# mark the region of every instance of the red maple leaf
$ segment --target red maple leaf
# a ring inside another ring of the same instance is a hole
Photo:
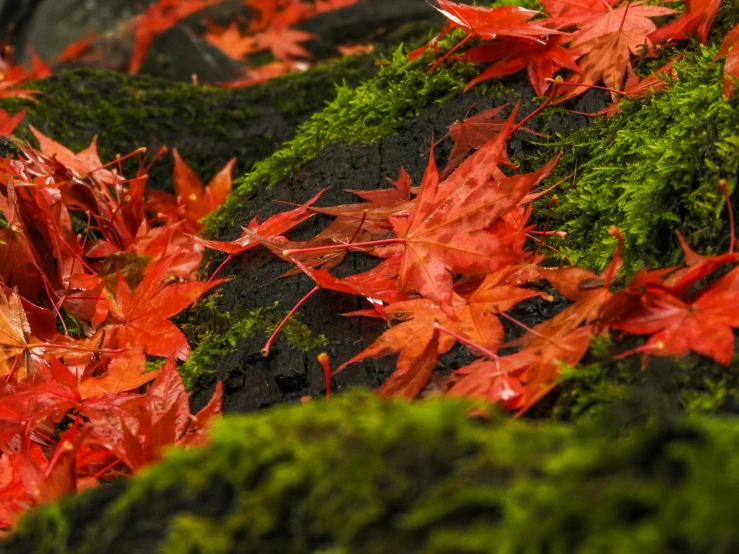
[[[566,29],[574,26],[581,27],[599,18],[610,11],[619,0],[541,0],[541,4],[545,9],[549,17],[547,23],[557,29]]]
[[[658,28],[649,18],[674,14],[675,10],[659,6],[648,6],[640,5],[640,2],[627,2],[626,5],[615,9],[611,8],[598,18],[582,26],[577,34],[577,38],[572,47],[577,47],[599,37],[615,32],[620,32],[630,36],[632,41],[637,41],[643,44],[651,45],[651,41],[647,40],[647,36]]]
[[[190,415],[188,395],[172,358],[170,358],[147,391],[145,395],[103,395],[87,401],[79,409],[90,421],[93,435],[104,446],[112,452],[130,468],[136,470],[160,459],[166,447],[177,444],[186,446],[203,444],[206,440],[204,435],[213,418],[220,413],[222,390],[220,381],[210,402],[194,417]]]
[[[436,49],[439,41],[451,31],[458,28],[467,31],[467,36],[448,52],[432,66],[432,70],[473,37],[478,37],[484,40],[493,40],[503,37],[516,37],[534,41],[542,41],[548,36],[561,33],[547,25],[547,20],[529,21],[541,13],[516,6],[501,6],[493,8],[489,8],[456,4],[447,0],[437,0],[438,7],[435,8],[446,17],[447,21],[440,33],[426,45],[410,53],[410,60],[415,60],[430,48]]]
[[[522,254],[519,249],[512,249],[488,230],[499,218],[520,204],[532,187],[550,173],[558,158],[554,159],[539,170],[529,174],[503,178],[499,181],[489,182],[503,155],[507,139],[516,113],[515,108],[506,125],[497,136],[464,161],[452,175],[440,183],[434,161],[431,157],[412,210],[408,217],[391,219],[396,234],[404,246],[399,282],[401,288],[416,291],[435,302],[451,315],[453,275],[490,272],[520,261]]]
[[[184,204],[186,217],[190,223],[198,226],[201,219],[221,205],[231,191],[232,183],[232,171],[236,158],[231,159],[210,181],[207,186],[203,186],[202,182],[195,172],[183,161],[177,149],[173,148],[173,156],[175,164],[174,173],[174,188],[179,202]]]
[[[316,39],[316,35],[295,29],[282,26],[269,27],[267,31],[254,35],[255,51],[264,50],[269,50],[277,60],[287,60],[293,58],[310,58],[312,55],[299,44],[303,42]]]
[[[709,357],[726,366],[730,366],[734,351],[734,334],[731,327],[739,327],[739,315],[734,308],[739,300],[739,267],[696,292],[682,299],[667,292],[653,291],[640,294],[639,307],[608,323],[610,327],[634,334],[650,334],[644,350],[647,355],[666,356],[685,356],[692,350]]]
[[[526,68],[528,72],[528,78],[538,96],[545,94],[550,85],[547,79],[551,79],[559,69],[564,68],[579,72],[575,59],[571,51],[563,46],[572,38],[566,35],[555,35],[542,42],[513,38],[508,38],[472,48],[453,58],[461,61],[476,63],[492,63],[483,72],[468,83],[464,90],[468,90],[475,85],[491,78],[511,75]]]
[[[176,25],[181,21],[193,14],[206,8],[223,2],[223,0],[160,0],[155,4],[149,5],[144,13],[133,19],[134,35],[134,41],[133,54],[129,63],[128,72],[132,74],[138,72],[152,42],[156,35]]]
[[[634,72],[630,63],[627,69],[627,75],[623,90],[625,97],[631,99],[646,98],[668,87],[670,83],[678,78],[677,72],[673,68],[674,64],[679,58],[679,57],[670,61],[647,76],[642,79]],[[616,101],[609,104],[608,107],[595,115],[606,115],[610,117],[618,113],[620,102]]]
[[[529,21],[541,12],[516,6],[501,6],[493,8],[456,4],[447,0],[437,0],[438,7],[435,8],[448,19],[447,28],[461,28],[471,34],[487,40],[491,40],[501,37],[525,37],[529,39],[536,40],[551,34],[558,34],[558,32],[543,25],[544,21]]]
[[[260,224],[256,217],[251,221],[240,237],[231,242],[206,240],[191,234],[192,239],[198,243],[209,248],[227,253],[227,258],[211,275],[212,280],[232,258],[260,244],[260,239],[275,239],[314,215],[308,211],[309,207],[320,198],[327,189],[323,189],[302,205],[296,209],[276,214]]]
[[[91,49],[97,39],[97,37],[88,33],[86,33],[77,40],[71,43],[67,44],[61,54],[57,57],[56,62],[61,63],[77,59]]]
[[[554,339],[540,341],[521,351],[511,355],[488,360],[480,359],[467,366],[455,371],[452,375],[453,384],[447,394],[453,396],[464,396],[478,399],[498,405],[509,410],[518,409],[520,415],[530,408],[556,386],[562,364],[576,365],[586,353],[595,332],[591,326],[582,326]]]
[[[668,41],[684,39],[693,34],[697,34],[699,40],[702,44],[706,43],[708,33],[722,0],[684,0],[685,10],[679,17],[649,34],[649,39],[656,44]]]
[[[244,35],[242,34],[236,21],[233,21],[227,28],[218,28],[211,26],[205,36],[206,41],[215,46],[225,53],[233,59],[238,61],[243,59],[246,55],[255,51],[255,38],[251,35]]]
[[[736,25],[727,35],[719,51],[714,59],[714,62],[725,55],[723,85],[724,83],[724,94],[729,97],[733,94],[736,84],[737,79],[739,79],[739,50],[735,47],[739,39],[739,25]]]
[[[164,259],[154,265],[132,293],[125,279],[119,273],[114,296],[110,295],[110,308],[104,345],[108,348],[124,348],[130,345],[142,345],[147,354],[165,357],[174,356],[183,360],[187,358],[190,350],[185,337],[179,329],[167,319],[183,310],[212,288],[224,281],[220,280],[207,283],[199,282],[184,282],[161,285],[168,268],[169,259]]]
[[[11,134],[24,118],[27,111],[27,108],[12,116],[4,110],[0,109],[0,136],[7,136]]]
[[[602,80],[608,88],[621,91],[631,54],[655,57],[653,45],[648,36],[657,27],[649,18],[675,12],[667,8],[656,6],[638,6],[630,3],[623,7],[611,10],[582,28],[577,39],[570,48],[572,54],[580,58],[578,62],[579,71],[572,74],[565,79],[570,84],[580,84],[584,86],[575,86],[558,99],[556,103],[562,103],[583,93],[591,86]]]
[[[102,375],[83,379],[78,386],[81,397],[85,399],[103,394],[113,394],[137,389],[157,377],[158,371],[146,372],[146,359],[143,346],[139,345],[130,350],[113,357]]]
[[[505,126],[506,120],[497,118],[497,115],[507,106],[504,104],[500,106],[488,109],[466,118],[462,121],[456,121],[450,125],[448,135],[454,142],[454,146],[449,156],[446,167],[441,175],[443,179],[457,168],[470,152],[478,149],[497,135]],[[501,165],[514,166],[504,151],[501,157]],[[536,136],[546,137],[522,126],[521,130]]]
[[[488,275],[478,286],[454,295],[452,316],[448,315],[439,305],[426,299],[414,299],[400,302],[384,307],[383,312],[392,321],[400,321],[386,331],[371,345],[342,365],[338,370],[367,358],[379,358],[399,352],[395,373],[377,390],[381,395],[414,398],[425,384],[438,356],[449,351],[456,342],[455,338],[445,333],[435,339],[435,326],[439,325],[451,330],[464,339],[487,349],[498,348],[503,336],[503,329],[497,314],[506,311],[519,302],[543,294],[531,289],[526,289],[505,281],[512,274],[509,267]],[[433,339],[437,351],[427,347]]]

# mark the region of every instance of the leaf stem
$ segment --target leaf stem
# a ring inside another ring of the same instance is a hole
[[[274,341],[287,322],[308,299],[322,288],[318,285],[317,285],[306,294],[290,311],[280,323],[270,337],[261,351],[262,356],[265,357],[269,356],[271,346]]]
[[[331,394],[331,370],[329,360],[327,353],[323,352],[317,356],[318,363],[319,362],[323,369],[325,378],[326,398],[329,401]]]

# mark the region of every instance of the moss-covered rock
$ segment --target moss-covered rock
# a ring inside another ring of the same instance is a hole
[[[739,505],[739,483],[735,456],[739,443],[739,425],[735,419],[705,418],[655,423],[626,431],[603,423],[584,429],[506,421],[491,413],[490,419],[469,419],[469,404],[448,400],[429,400],[413,405],[381,402],[367,395],[352,394],[330,402],[278,408],[259,415],[227,417],[216,427],[211,445],[203,451],[172,452],[165,462],[135,479],[61,501],[23,519],[16,534],[1,549],[9,553],[173,552],[204,553],[254,552],[265,553],[508,553],[617,554],[682,552],[729,553],[739,548],[739,534],[733,520]]]
[[[205,178],[212,176],[232,157],[237,157],[236,175],[250,169],[254,162],[268,156],[284,141],[291,138],[297,126],[332,99],[338,84],[357,84],[375,72],[373,56],[355,56],[317,68],[309,72],[291,75],[252,87],[228,90],[177,83],[146,76],[127,76],[116,72],[81,70],[64,71],[45,80],[29,83],[28,87],[44,92],[38,101],[30,105],[24,124],[33,125],[52,138],[75,151],[85,148],[94,136],[98,136],[102,159],[114,159],[117,154],[125,154],[140,146],[145,146],[154,153],[162,146],[176,146],[187,161]],[[150,186],[161,188],[172,184],[172,161],[165,159],[155,165],[150,174]],[[20,109],[21,101],[5,101],[2,106],[13,111]]]

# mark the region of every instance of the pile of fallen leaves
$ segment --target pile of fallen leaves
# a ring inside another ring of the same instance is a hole
[[[21,511],[118,475],[130,473],[159,459],[165,447],[203,444],[209,423],[220,410],[220,386],[209,404],[197,416],[190,415],[188,397],[174,362],[188,358],[190,349],[183,333],[169,320],[221,281],[205,283],[194,280],[204,250],[189,234],[201,229],[198,220],[218,206],[230,191],[232,161],[205,186],[174,150],[176,195],[146,189],[148,165],[141,165],[135,178],[124,178],[119,160],[103,165],[95,144],[76,154],[31,128],[41,148],[37,149],[15,139],[19,155],[0,159],[0,392],[0,527],[9,528]],[[18,120],[1,112],[6,135]]]

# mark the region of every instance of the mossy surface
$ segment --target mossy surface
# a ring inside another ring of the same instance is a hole
[[[104,160],[114,159],[117,154],[125,154],[142,145],[155,152],[162,146],[177,147],[185,159],[204,179],[209,179],[232,157],[237,157],[236,176],[249,170],[254,162],[269,155],[285,140],[291,137],[296,127],[335,95],[335,86],[357,84],[375,71],[373,56],[354,56],[317,68],[309,72],[289,75],[268,83],[245,88],[226,90],[172,82],[145,76],[128,76],[113,72],[69,69],[42,81],[28,83],[28,87],[44,92],[38,101],[30,105],[24,124],[31,124],[68,148],[78,151],[88,146],[92,138],[97,135],[100,153]],[[150,185],[162,189],[172,183],[172,163],[167,159],[152,167]],[[16,112],[28,103],[15,100],[3,101],[1,107]]]
[[[682,552],[730,553],[739,548],[739,534],[733,520],[739,505],[739,483],[735,454],[739,445],[739,425],[736,420],[704,417],[686,420],[654,419],[642,426],[625,428],[603,420],[581,428],[507,421],[492,412],[486,420],[468,418],[469,403],[451,400],[428,400],[414,405],[382,402],[366,394],[351,394],[327,403],[281,407],[259,415],[226,417],[216,426],[211,445],[203,451],[172,451],[163,463],[132,481],[63,500],[23,519],[16,534],[4,545],[3,552],[84,553],[111,551],[217,553],[239,552],[282,553],[350,552],[355,553],[509,553],[616,554]]]
[[[278,303],[248,311],[236,308],[235,312],[220,312],[216,305],[218,295],[212,295],[203,302],[201,308],[207,315],[200,313],[200,320],[206,320],[201,325],[191,322],[184,325],[185,332],[197,338],[197,346],[191,353],[188,359],[179,368],[185,387],[191,389],[199,378],[215,372],[215,363],[220,358],[237,352],[240,340],[256,337],[265,342],[288,312],[278,309]],[[315,334],[296,316],[287,321],[281,331],[282,336],[286,339],[287,344],[295,350],[308,352],[329,344],[329,340],[321,334]]]
[[[559,145],[566,153],[558,170],[559,177],[577,169],[576,178],[563,183],[553,213],[553,226],[569,233],[560,253],[574,264],[600,270],[608,263],[615,248],[615,239],[608,234],[609,225],[616,225],[626,238],[625,271],[627,275],[644,266],[671,265],[681,261],[675,230],[681,231],[690,244],[707,254],[727,249],[729,243],[720,241],[729,234],[721,216],[726,211],[718,184],[721,178],[727,179],[733,191],[739,167],[739,133],[735,124],[739,117],[739,101],[722,97],[722,63],[711,63],[717,51],[713,46],[686,53],[675,66],[679,78],[666,90],[643,102],[625,102],[620,114],[608,119],[600,119],[592,126],[560,139]]]

